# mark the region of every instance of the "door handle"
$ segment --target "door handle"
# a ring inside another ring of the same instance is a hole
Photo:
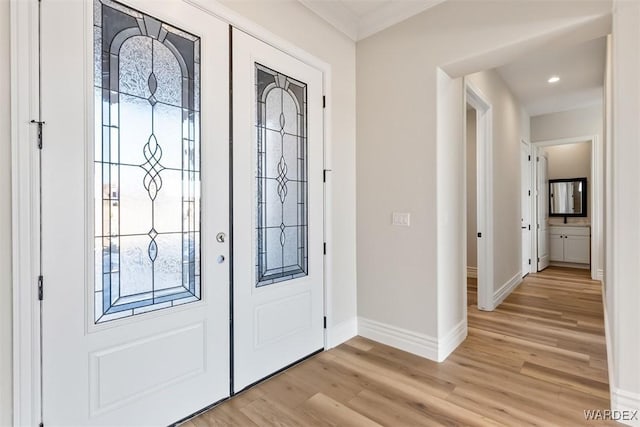
[[[226,238],[226,234],[223,232],[219,232],[216,236],[216,241],[220,243],[224,243]]]
[[[527,227],[525,226],[521,226],[521,229],[527,229]]]

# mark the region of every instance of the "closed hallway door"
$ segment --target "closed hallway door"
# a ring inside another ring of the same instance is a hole
[[[168,425],[229,395],[229,292],[228,241],[216,242],[216,233],[229,233],[228,110],[228,26],[183,1],[59,1],[42,1],[41,39],[42,119],[46,121],[42,154],[42,267],[45,287],[42,308],[43,421],[45,425]]]

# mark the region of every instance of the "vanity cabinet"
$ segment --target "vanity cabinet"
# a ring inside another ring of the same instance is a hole
[[[590,264],[590,226],[550,226],[550,261],[585,264]]]

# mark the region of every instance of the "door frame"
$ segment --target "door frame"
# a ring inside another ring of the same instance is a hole
[[[592,280],[604,281],[604,266],[600,264],[600,252],[601,254],[600,241],[604,250],[603,232],[604,228],[603,222],[604,216],[604,170],[603,166],[604,150],[602,138],[598,135],[589,135],[532,142],[532,146],[536,147],[536,151],[540,148],[551,146],[572,144],[583,142],[591,142],[591,162],[590,169],[592,182],[588,185],[591,204],[590,220],[591,224],[591,276]],[[533,166],[534,179],[537,179],[537,169]],[[535,219],[537,224],[537,197],[536,199]],[[536,245],[534,254],[537,256],[538,249]]]
[[[39,104],[39,0],[14,1],[10,9],[11,124],[12,176],[12,290],[13,418],[14,425],[38,425],[42,419],[41,331],[40,302],[38,298],[38,279],[40,275],[40,151],[38,147],[38,125],[31,120],[40,121]],[[232,10],[214,1],[196,0],[175,0],[185,2],[321,71],[323,75],[323,95],[331,100],[332,77],[330,64],[316,57]],[[324,240],[327,246],[327,252],[324,256],[324,315],[332,320],[332,275],[333,260],[332,185],[331,175],[332,143],[331,102],[327,102],[323,112],[323,167],[327,176],[324,188]],[[340,343],[344,334],[332,322],[327,322],[324,339],[325,350]],[[44,145],[46,150],[46,124],[43,125]]]
[[[537,152],[537,148],[535,147],[529,142],[522,138],[521,139],[521,144],[527,147],[529,154],[529,159],[528,166],[530,191],[529,200],[529,218],[530,226],[534,224],[534,220],[536,219],[535,210],[536,191],[533,184],[535,183],[534,179],[536,178],[534,171],[535,169],[533,160]],[[529,229],[529,252],[530,262],[528,271],[522,271],[521,274],[524,275],[536,272],[537,268],[534,270],[534,261],[533,263],[534,256],[537,252],[535,245],[537,240],[533,238],[533,232],[537,230],[533,229]],[[525,249],[523,242],[521,246],[523,250]],[[522,183],[521,184],[521,190],[523,190]]]
[[[476,111],[476,177],[477,231],[483,235],[477,239],[477,293],[478,309],[487,311],[491,311],[495,309],[493,294],[493,261],[494,257],[493,242],[493,162],[493,114],[492,105],[484,94],[465,77],[464,82],[465,91],[464,104],[469,103]],[[465,208],[463,214],[463,223],[466,224],[467,213]],[[465,143],[464,156],[466,163],[466,145]],[[463,125],[466,133],[466,118]],[[466,177],[464,181],[466,189]],[[466,264],[464,268],[466,273]]]

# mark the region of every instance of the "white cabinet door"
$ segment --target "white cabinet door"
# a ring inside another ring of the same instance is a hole
[[[550,261],[564,261],[564,236],[556,234],[551,234],[549,239],[550,245],[549,244],[550,250]]]
[[[228,26],[184,1],[51,1],[42,2],[42,119],[46,121],[45,144],[42,153],[42,268],[45,286],[42,316],[43,425],[89,426],[100,425],[169,425],[229,394],[229,264],[215,262],[218,256],[228,256],[228,243],[217,243],[215,233],[228,231],[229,214],[228,147]]]
[[[322,72],[240,31],[233,30],[233,124],[234,296],[234,387],[237,391],[322,348],[324,344],[323,313],[323,156]]]
[[[564,261],[567,262],[590,264],[590,237],[588,236],[567,235],[564,241]]]

